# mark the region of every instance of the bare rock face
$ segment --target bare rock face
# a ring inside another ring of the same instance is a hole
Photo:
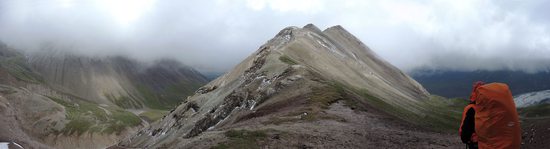
[[[289,27],[282,30],[273,38],[244,60],[231,71],[204,86],[169,114],[159,121],[120,142],[116,147],[141,148],[208,148],[214,146],[250,147],[238,141],[252,142],[252,146],[314,148],[329,147],[315,141],[323,141],[340,143],[345,142],[352,147],[362,147],[359,145],[372,145],[382,138],[366,141],[364,137],[339,137],[350,131],[366,129],[367,121],[358,121],[345,115],[357,115],[358,119],[373,116],[372,112],[368,114],[365,110],[383,111],[384,105],[388,108],[403,110],[413,114],[423,114],[420,105],[429,98],[429,93],[415,81],[395,67],[383,60],[356,38],[340,26],[332,27],[322,31],[310,23],[303,28]],[[378,123],[387,123],[388,127],[392,127],[391,131],[406,131],[401,122],[379,120]],[[375,112],[376,118],[389,117],[387,113]],[[357,135],[368,135],[376,131],[360,131]],[[421,132],[410,132],[430,137],[435,136]],[[307,140],[292,140],[300,137],[311,138]],[[428,147],[430,146],[421,144],[416,147]],[[247,140],[252,133],[255,138]],[[276,146],[282,142],[283,146]],[[339,147],[336,143],[333,147]]]

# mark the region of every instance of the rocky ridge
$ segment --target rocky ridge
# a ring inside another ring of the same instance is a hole
[[[242,145],[244,142],[233,144],[251,134],[256,134],[252,146],[277,146],[275,142],[284,140],[289,141],[296,137],[307,137],[312,139],[304,140],[305,144],[297,142],[284,142],[291,146],[314,147],[321,144],[314,141],[349,142],[349,146],[372,145],[384,138],[374,137],[367,141],[361,139],[369,139],[373,132],[381,132],[376,128],[370,128],[371,123],[380,123],[389,125],[383,127],[390,130],[390,136],[399,131],[416,134],[426,138],[437,138],[428,131],[421,131],[406,118],[426,117],[426,113],[431,111],[425,103],[430,100],[429,93],[415,81],[395,67],[383,60],[355,37],[340,26],[332,27],[322,31],[310,23],[302,28],[294,27],[285,28],[250,56],[245,59],[231,71],[204,86],[169,114],[159,121],[127,138],[114,147],[125,148],[189,148],[193,147],[206,148],[214,146],[227,146]],[[333,135],[361,129],[357,134],[363,136],[358,138],[340,137]],[[415,144],[419,147],[425,147],[452,144],[450,140],[437,139],[445,143]],[[266,139],[261,136],[272,136],[279,139]],[[353,120],[362,117],[369,119],[364,121]],[[399,141],[410,141],[415,138],[406,138]],[[240,139],[233,139],[235,132]],[[363,131],[366,129],[374,129],[378,131]],[[406,130],[407,126],[415,130]],[[384,144],[388,147],[396,144]]]

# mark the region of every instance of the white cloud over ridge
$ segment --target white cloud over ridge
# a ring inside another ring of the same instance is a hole
[[[545,8],[550,2],[541,0],[527,1],[509,0],[505,1],[489,0],[436,1],[420,0],[411,1],[399,0],[215,0],[211,1],[189,0],[184,1],[170,0],[98,0],[5,0],[0,3],[0,40],[14,46],[26,49],[37,49],[45,42],[61,44],[84,54],[112,54],[127,55],[148,60],[163,57],[174,57],[203,71],[224,71],[229,69],[286,26],[302,26],[311,22],[322,28],[338,25],[343,26],[386,60],[404,70],[419,68],[459,70],[501,70],[546,71],[550,66],[550,19],[547,15],[550,11]]]

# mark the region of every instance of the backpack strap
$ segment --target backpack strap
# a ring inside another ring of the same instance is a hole
[[[460,131],[460,136],[463,143],[467,143],[477,142],[477,136],[475,133],[475,109],[473,104],[468,104],[464,109],[462,121],[459,131]]]

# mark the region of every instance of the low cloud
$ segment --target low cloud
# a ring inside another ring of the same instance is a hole
[[[550,23],[549,10],[545,8],[550,2],[541,0],[529,1],[466,0],[460,1],[348,0],[344,1],[324,0],[216,0],[210,1],[188,0],[184,1],[170,0],[2,0],[0,4],[0,40],[12,46],[30,51],[37,50],[48,44],[58,45],[66,49],[88,55],[126,55],[148,61],[164,57],[175,58],[204,72],[212,72],[227,71],[272,37],[281,29],[287,26],[302,26],[311,22],[322,28],[340,24],[358,37],[373,50],[388,61],[404,70],[419,68],[461,70],[499,70],[503,69],[533,71],[549,70],[550,62]]]

